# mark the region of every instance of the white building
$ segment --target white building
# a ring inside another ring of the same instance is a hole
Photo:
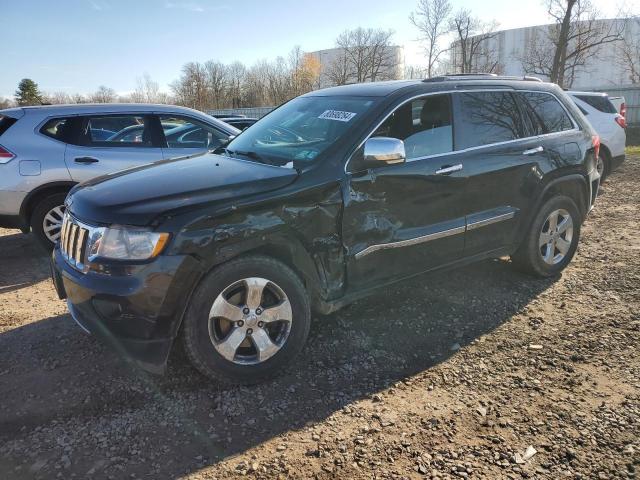
[[[317,59],[320,65],[320,69],[319,88],[323,88],[337,84],[334,79],[335,75],[332,71],[343,69],[343,72],[348,74],[349,71],[354,69],[348,65],[344,65],[345,59],[345,50],[342,48],[332,48],[307,53]],[[375,80],[389,80],[402,79],[404,74],[405,59],[403,46],[392,46],[384,54],[385,58]],[[352,74],[348,75],[347,83],[352,83],[358,80]]]
[[[553,48],[548,42],[546,34],[550,25],[535,26],[501,31],[495,36],[487,40],[481,49],[487,54],[481,57],[479,66],[492,65],[497,62],[498,66],[497,73],[508,75],[524,75],[523,60],[533,49],[538,50],[547,49],[553,56]],[[611,86],[624,85],[631,83],[629,75],[624,66],[620,52],[620,42],[604,44],[593,50],[591,54],[587,57],[584,65],[576,68],[572,89],[588,89]],[[615,19],[599,21],[605,30],[610,27],[614,30],[618,28],[623,28],[625,41],[630,45],[640,45],[640,22]],[[452,44],[452,58],[459,54],[459,44]],[[547,80],[544,75],[527,72]]]

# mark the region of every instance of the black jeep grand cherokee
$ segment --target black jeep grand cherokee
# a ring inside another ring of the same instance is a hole
[[[559,87],[530,79],[482,76],[449,76],[423,81],[402,81],[342,86],[309,93],[290,101],[241,133],[224,148],[206,155],[161,162],[104,177],[75,188],[69,195],[61,240],[54,252],[54,280],[60,296],[67,299],[72,316],[83,328],[102,337],[127,358],[152,371],[163,371],[174,340],[180,337],[192,362],[207,377],[237,382],[256,382],[279,372],[302,348],[309,332],[311,309],[326,314],[387,284],[428,271],[455,266],[486,258],[510,255],[515,266],[540,277],[554,275],[567,266],[575,252],[582,223],[595,200],[599,181],[595,166],[599,141],[591,127]]]

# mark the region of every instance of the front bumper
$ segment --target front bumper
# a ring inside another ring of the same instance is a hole
[[[53,281],[60,298],[66,299],[71,316],[83,329],[97,336],[124,359],[133,362],[148,371],[159,374],[164,371],[172,344],[178,333],[181,320],[191,293],[202,275],[200,264],[190,256],[161,256],[149,263],[138,265],[119,265],[107,273],[88,272],[82,273],[67,263],[57,246],[53,251],[51,260]]]

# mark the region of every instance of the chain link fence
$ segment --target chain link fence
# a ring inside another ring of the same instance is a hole
[[[254,107],[250,108],[244,108],[222,109],[207,110],[206,113],[210,115],[221,116],[226,116],[241,115],[245,116],[249,118],[255,118],[260,119],[268,113],[272,111],[276,107]]]

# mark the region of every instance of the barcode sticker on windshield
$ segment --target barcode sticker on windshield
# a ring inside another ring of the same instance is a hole
[[[334,120],[344,122],[349,122],[352,118],[356,116],[356,113],[349,112],[343,111],[330,110],[326,110],[317,118],[323,119]]]

